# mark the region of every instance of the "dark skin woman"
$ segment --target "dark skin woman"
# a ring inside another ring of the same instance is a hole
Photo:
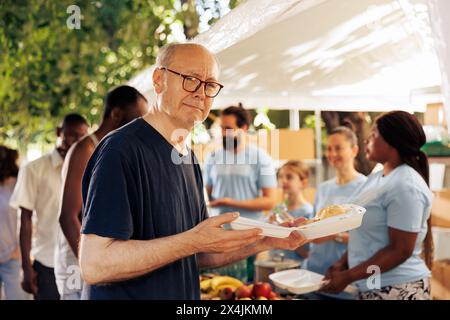
[[[369,160],[383,164],[384,168],[379,181],[384,181],[396,171],[402,170],[409,173],[414,170],[417,181],[421,182],[422,194],[429,196],[430,193],[428,189],[429,170],[427,156],[419,149],[426,141],[425,135],[421,125],[413,115],[400,111],[394,111],[381,116],[377,119],[366,142],[365,152]],[[419,221],[423,217],[428,219],[418,233],[402,230],[388,225],[383,226],[387,229],[388,244],[377,251],[368,259],[349,268],[349,251],[327,271],[325,278],[328,282],[322,287],[322,291],[332,293],[341,292],[348,285],[356,281],[369,278],[372,274],[367,271],[372,266],[380,267],[381,277],[386,273],[397,268],[417,253],[418,239],[423,239],[424,255],[426,264],[430,267],[432,259],[432,244],[429,214],[429,204],[420,213]],[[368,233],[374,230],[379,230],[367,223],[363,232]],[[401,212],[403,221],[409,219],[408,212]],[[421,197],[417,195],[417,199],[411,198],[413,202],[417,200],[417,206],[421,205]],[[385,222],[389,220],[390,209],[387,205],[384,209],[387,213],[387,218]],[[408,183],[397,180],[395,181],[396,187]],[[364,219],[366,220],[371,213],[369,208]],[[388,289],[392,286],[386,286],[385,293],[389,295]],[[426,236],[418,234],[426,229]],[[400,276],[408,277],[404,271]],[[422,270],[427,270],[422,260],[423,265]],[[383,200],[375,200],[381,204]],[[381,188],[386,187],[381,184]],[[355,237],[356,241],[360,239]]]

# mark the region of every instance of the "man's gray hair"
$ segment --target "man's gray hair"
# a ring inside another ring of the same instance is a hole
[[[172,60],[177,48],[180,44],[176,43],[170,43],[160,48],[156,59],[156,66],[159,67],[165,67],[169,65]]]

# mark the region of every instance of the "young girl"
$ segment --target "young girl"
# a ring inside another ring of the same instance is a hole
[[[323,208],[329,205],[338,204],[343,204],[349,201],[349,196],[364,183],[367,178],[356,171],[354,164],[358,151],[357,138],[353,131],[346,127],[338,127],[329,134],[327,143],[326,156],[329,165],[336,170],[336,177],[320,184],[315,196],[314,212],[318,212]],[[309,257],[305,262],[304,267],[309,270],[324,275],[329,267],[338,260],[347,249],[348,236],[347,232],[319,239],[311,243]]]
[[[383,164],[385,169],[371,175],[368,180],[354,196],[363,198],[365,194],[376,194],[376,198],[365,205],[366,210],[361,227],[350,232],[348,252],[328,270],[326,277],[330,282],[322,289],[327,292],[340,292],[350,283],[355,282],[360,291],[359,299],[395,299],[399,300],[416,299],[430,299],[429,270],[426,265],[431,263],[432,241],[430,226],[430,217],[432,194],[428,187],[429,171],[427,157],[420,149],[426,140],[422,126],[413,115],[402,111],[393,111],[378,118],[366,143],[366,152],[368,159]],[[426,263],[421,257],[423,243]]]
[[[303,217],[308,219],[313,217],[313,207],[305,198],[303,194],[305,188],[308,186],[309,170],[306,165],[300,161],[292,160],[284,164],[279,170],[277,174],[278,184],[280,188],[282,188],[285,201],[278,206],[279,210],[286,210],[289,216],[294,219],[296,218]],[[280,251],[276,250],[271,253],[276,255],[277,254],[283,251],[285,257],[297,260],[303,260],[307,255],[307,248],[298,248],[296,252],[286,250]]]

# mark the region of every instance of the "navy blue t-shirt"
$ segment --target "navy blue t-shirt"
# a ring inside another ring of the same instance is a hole
[[[147,240],[165,237],[184,232],[192,228],[208,217],[203,194],[203,184],[200,168],[191,150],[187,156],[182,156],[149,124],[143,119],[139,118],[110,134],[102,140],[89,161],[83,179],[83,210],[82,233],[123,240]],[[191,255],[140,277],[125,281],[102,285],[86,285],[83,291],[83,299],[200,299],[198,264],[195,255]]]

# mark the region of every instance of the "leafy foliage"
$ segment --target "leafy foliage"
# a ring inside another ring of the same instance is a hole
[[[153,63],[159,47],[170,41],[174,41],[174,30],[178,27],[183,31],[182,12],[176,10],[174,0],[121,0],[95,1],[81,0],[76,2],[81,12],[81,29],[69,29],[66,23],[71,14],[66,10],[74,1],[14,0],[5,0],[0,3],[0,104],[1,108],[0,123],[0,141],[15,141],[19,147],[35,141],[54,141],[53,129],[66,112],[79,112],[88,118],[91,123],[99,121],[105,94],[114,86],[124,83],[140,70]]]

